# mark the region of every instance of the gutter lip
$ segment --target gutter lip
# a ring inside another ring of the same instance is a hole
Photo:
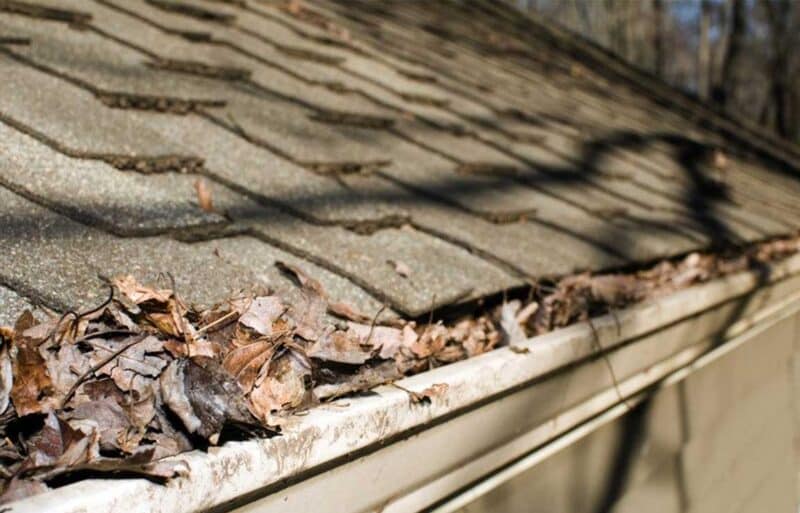
[[[341,399],[314,408],[306,416],[290,418],[281,436],[230,443],[207,452],[194,451],[172,458],[186,461],[192,471],[188,477],[174,479],[164,486],[141,479],[107,480],[84,480],[7,505],[11,513],[33,513],[41,511],[56,513],[74,513],[88,511],[99,513],[173,512],[178,513],[202,511],[212,508],[224,510],[226,505],[266,488],[278,487],[301,474],[402,437],[479,406],[565,368],[601,354],[771,284],[800,273],[800,254],[766,267],[766,274],[753,270],[737,273],[632,306],[624,310],[531,338],[519,345],[529,350],[522,354],[505,347],[398,381],[405,389],[420,392],[432,384],[446,383],[449,390],[429,405],[411,405],[406,393],[389,386],[377,387],[373,396]],[[478,370],[482,378],[491,375],[492,379],[475,380]]]

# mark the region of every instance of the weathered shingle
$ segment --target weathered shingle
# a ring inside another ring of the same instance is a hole
[[[30,39],[30,45],[0,45],[0,284],[0,309],[17,310],[16,294],[58,309],[92,304],[104,295],[103,277],[129,272],[150,280],[171,273],[179,290],[191,300],[213,303],[237,288],[259,284],[295,294],[294,285],[274,267],[277,259],[298,265],[320,280],[333,296],[371,315],[387,304],[386,315],[419,316],[434,308],[475,300],[546,277],[627,266],[718,245],[750,242],[793,232],[800,226],[799,152],[713,115],[685,98],[654,91],[633,73],[609,72],[607,63],[551,29],[520,18],[511,26],[500,3],[325,0],[289,8],[281,3],[117,0],[38,0],[33,3],[89,13],[58,19],[0,12],[0,32]],[[200,178],[206,182],[216,211],[201,211],[193,189]]]

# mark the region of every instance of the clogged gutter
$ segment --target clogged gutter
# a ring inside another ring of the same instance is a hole
[[[763,243],[727,256],[693,253],[680,261],[663,262],[643,271],[609,275],[578,274],[532,290],[529,301],[514,300],[453,321],[416,323],[404,320],[381,324],[345,305],[331,302],[319,283],[295,267],[280,265],[301,284],[301,299],[293,302],[267,291],[244,292],[210,309],[199,311],[186,305],[172,290],[144,286],[128,275],[113,280],[113,293],[107,302],[91,311],[38,320],[26,311],[13,326],[0,329],[0,503],[6,503],[88,475],[115,473],[125,475],[138,474],[162,481],[188,471],[179,460],[163,458],[240,437],[277,435],[283,420],[323,401],[367,390],[411,374],[487,352],[500,345],[514,345],[524,339],[647,298],[661,296],[690,285],[775,261],[800,251],[800,236]],[[425,402],[447,391],[444,385],[408,395],[410,402]]]

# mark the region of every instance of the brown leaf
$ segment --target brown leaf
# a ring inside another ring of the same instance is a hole
[[[259,377],[259,381],[249,396],[251,410],[258,418],[266,420],[272,412],[284,409],[292,409],[301,405],[306,397],[305,381],[310,372],[303,361],[291,352],[285,354],[273,363],[263,377]]]
[[[181,420],[189,432],[198,434],[214,445],[218,442],[220,432],[225,425],[260,426],[249,411],[239,388],[234,379],[222,366],[210,359],[199,357],[189,359],[174,360],[160,376],[160,390],[165,403]]]
[[[442,351],[446,345],[449,333],[447,329],[440,324],[436,324],[427,327],[415,342],[410,347],[411,351],[419,358],[428,358],[433,356]]]
[[[591,278],[591,294],[594,299],[606,305],[613,306],[621,306],[637,300],[640,296],[641,286],[639,282],[632,276],[628,275],[604,275]]]
[[[275,342],[270,340],[261,340],[235,349],[228,354],[223,361],[223,367],[236,379],[244,393],[250,392],[262,368],[269,363],[275,351]]]
[[[433,399],[442,397],[447,391],[449,387],[447,384],[437,383],[412,396],[412,402],[417,403],[430,403]]]
[[[302,300],[289,308],[287,315],[295,325],[295,334],[309,341],[315,341],[322,335],[325,329],[325,314],[328,308],[326,294],[321,284],[309,276],[298,267],[278,261],[274,264],[282,271],[294,277],[301,286]]]
[[[204,212],[213,213],[215,210],[213,204],[211,190],[205,179],[200,178],[194,182],[194,186],[199,206]]]
[[[130,419],[119,403],[109,398],[99,400],[82,403],[69,412],[66,417],[69,422],[70,426],[88,431],[93,428],[98,432],[100,449],[107,451],[121,450],[131,453],[133,448],[122,446],[121,441],[131,426]]]
[[[340,302],[328,304],[328,312],[340,318],[358,323],[369,324],[372,320],[370,317],[356,310],[350,305]]]
[[[257,297],[252,300],[249,306],[239,318],[238,322],[247,327],[262,335],[268,336],[274,334],[273,324],[284,314],[287,309],[281,299],[276,296],[266,296],[264,297]]]
[[[307,349],[307,355],[320,360],[355,365],[359,365],[374,357],[380,352],[380,357],[386,359],[393,358],[403,343],[403,333],[400,329],[382,326],[375,326],[348,322],[346,330],[337,329],[325,334]]]
[[[131,275],[117,277],[112,279],[112,283],[119,291],[124,296],[137,305],[152,302],[159,304],[165,304],[169,302],[173,294],[172,290],[166,289],[156,289],[142,285]]]
[[[98,437],[93,429],[89,435],[72,427],[50,411],[44,418],[42,428],[27,439],[25,443],[29,455],[26,463],[30,468],[45,467],[67,467],[89,462],[97,456],[97,447]]]
[[[22,416],[34,413],[47,412],[58,406],[58,402],[53,395],[55,390],[45,362],[31,339],[26,337],[24,333],[15,337],[12,343],[11,356],[12,370],[14,378],[10,396],[18,415]]]

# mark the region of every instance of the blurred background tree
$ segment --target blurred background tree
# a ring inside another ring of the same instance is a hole
[[[800,0],[517,0],[519,7],[561,24],[603,46],[629,62],[698,97],[716,104],[730,114],[762,125],[782,137],[800,143]]]

